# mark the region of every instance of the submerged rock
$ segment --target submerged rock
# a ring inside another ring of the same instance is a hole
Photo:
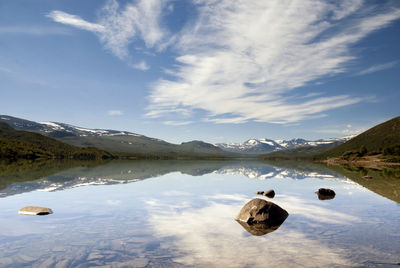
[[[263,195],[264,193],[264,191],[256,191],[256,194],[259,195]]]
[[[237,216],[236,219],[247,231],[253,235],[260,236],[269,233],[278,229],[281,224],[285,221],[288,216],[288,212],[277,205],[271,202],[259,198],[255,198],[247,203],[241,210]]]
[[[21,208],[18,212],[19,214],[24,215],[45,215],[52,214],[53,212],[51,209],[43,207],[33,206],[28,206]]]
[[[315,193],[317,193],[319,200],[329,200],[334,198],[336,194],[335,193],[333,190],[326,188],[321,188]]]
[[[275,194],[274,190],[270,190],[266,191],[263,195],[269,197],[270,198],[274,198]]]

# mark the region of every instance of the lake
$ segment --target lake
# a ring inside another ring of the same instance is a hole
[[[110,162],[103,165],[87,164],[36,164],[30,169],[16,164],[2,167],[0,190],[0,267],[7,267],[192,267],[368,267],[395,267],[400,260],[400,178],[398,170],[387,169],[383,171],[345,168],[332,168],[312,163],[296,162],[208,161],[127,161],[123,162]],[[256,197],[272,201],[290,214],[277,230],[261,236],[255,236],[248,232],[234,219],[246,202]],[[18,209],[30,205],[50,207],[55,213],[45,216],[27,216],[18,214]],[[320,188],[331,188],[337,193],[334,199],[319,201],[316,191]],[[277,195],[272,199],[255,194],[256,191],[274,189]]]

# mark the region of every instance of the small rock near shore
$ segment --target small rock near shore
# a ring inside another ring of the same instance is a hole
[[[266,196],[270,198],[274,198],[275,194],[274,190],[269,190],[263,193],[265,194],[262,195]]]
[[[256,191],[256,194],[259,195],[263,195],[264,193],[264,191]]]
[[[28,206],[21,208],[18,212],[19,214],[24,215],[46,215],[51,214],[54,212],[49,208],[42,207],[36,206]]]
[[[334,198],[336,194],[333,190],[326,188],[321,188],[316,192],[317,194],[319,199],[322,200],[329,200]]]

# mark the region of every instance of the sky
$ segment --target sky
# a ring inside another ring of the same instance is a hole
[[[84,127],[124,130],[177,143],[193,140],[201,140],[212,143],[227,142],[241,142],[253,138],[286,139],[293,138],[318,139],[357,134],[375,125],[400,115],[400,1],[345,0],[341,1],[293,0],[70,0],[0,0],[0,113],[35,121],[55,121]]]

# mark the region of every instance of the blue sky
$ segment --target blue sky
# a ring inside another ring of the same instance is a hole
[[[37,121],[57,121],[90,128],[105,128],[131,131],[177,143],[195,139],[211,142],[240,142],[252,138],[300,138],[313,139],[342,136],[357,133],[400,114],[399,102],[400,98],[400,1],[309,1],[305,0],[293,1],[272,0],[266,1],[213,0],[208,1],[148,0],[118,1],[114,0],[68,1],[46,0],[0,0],[0,113]]]

